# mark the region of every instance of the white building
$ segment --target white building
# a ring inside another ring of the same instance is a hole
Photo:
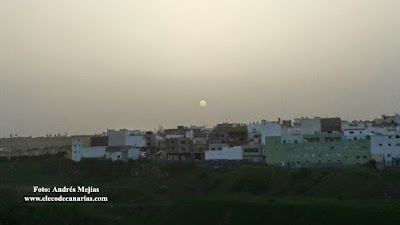
[[[141,152],[139,148],[131,147],[124,147],[122,148],[110,148],[106,150],[106,159],[110,159],[113,161],[117,161],[121,160],[122,161],[126,161],[131,160],[129,159],[135,160],[139,159]]]
[[[261,144],[265,144],[265,141],[266,137],[277,137],[282,135],[282,127],[280,123],[278,122],[272,122],[264,120],[260,123],[252,123],[247,125],[248,133],[250,141],[252,139],[262,138],[261,139]]]
[[[313,118],[296,118],[294,121],[294,126],[297,127],[301,128],[302,135],[313,134],[321,132],[321,118],[319,117],[315,117]]]
[[[72,139],[72,160],[78,162],[84,159],[110,159],[113,161],[121,160],[126,161],[130,159],[137,160],[140,156],[140,152],[141,154],[140,148],[136,147],[129,146],[125,147],[118,147],[96,146],[90,146],[90,137],[77,137]]]
[[[302,135],[302,131],[300,127],[283,127],[282,130],[282,136],[300,136]]]
[[[397,114],[393,116],[382,115],[382,118],[374,120],[375,123],[378,124],[395,124],[400,125],[400,115],[398,114]]]
[[[106,158],[106,150],[107,146],[99,146],[91,147],[90,144],[90,137],[77,137],[72,139],[72,160],[78,162],[82,160],[80,159],[87,158],[85,159],[96,158]]]
[[[371,136],[371,155],[374,160],[379,163],[382,163],[387,166],[400,165],[400,132],[397,132],[397,134],[391,135],[377,135]]]
[[[236,146],[234,147],[223,147],[222,150],[210,151],[205,151],[205,160],[243,160],[243,148],[240,146]]]
[[[342,128],[343,134],[346,140],[361,140],[370,138],[371,136],[378,135],[393,135],[398,130],[397,127],[385,126],[376,126],[371,122],[359,121],[355,121],[351,122],[343,121],[342,124]]]
[[[108,133],[108,146],[113,147],[121,147],[125,146],[140,147],[144,147],[146,146],[145,137],[144,138],[145,133],[140,131],[131,131],[124,129],[117,131],[113,130],[109,130]]]
[[[362,140],[368,138],[366,137],[371,135],[370,131],[366,130],[368,129],[368,125],[367,122],[361,121],[354,121],[352,122],[342,121],[342,125],[341,123],[343,134],[346,140]]]

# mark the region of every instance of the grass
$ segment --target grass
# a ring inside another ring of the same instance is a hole
[[[290,169],[251,165],[245,165],[229,170],[207,170],[192,164],[175,163],[164,165],[157,165],[147,162],[114,163],[109,161],[98,161],[75,163],[60,156],[48,156],[22,159],[0,162],[0,224],[132,224],[288,224],[381,224],[400,224],[400,169],[390,169],[380,171],[367,167],[336,169]],[[23,203],[23,196],[36,196],[32,192],[32,185],[51,187],[56,186],[75,186],[80,185],[100,187],[100,193],[95,195],[109,197],[109,203]]]

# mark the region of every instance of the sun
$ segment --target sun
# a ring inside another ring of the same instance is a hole
[[[201,108],[205,108],[207,106],[207,102],[205,100],[201,100],[200,102],[200,106]]]

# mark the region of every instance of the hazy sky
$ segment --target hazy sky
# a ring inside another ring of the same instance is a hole
[[[257,121],[262,119],[275,120],[279,117],[289,119],[300,116],[340,116],[344,119],[372,119],[384,113],[391,114],[400,111],[400,0],[394,0],[212,0],[0,0],[0,136],[15,134],[32,136],[59,133],[79,134],[101,132],[109,128],[153,129],[159,125],[170,127],[180,124],[213,124],[224,121],[239,122]],[[201,99],[207,100],[208,107],[201,112],[198,105]]]

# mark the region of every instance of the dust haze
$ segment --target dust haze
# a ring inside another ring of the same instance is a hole
[[[339,116],[343,119],[372,119],[382,114],[399,113],[400,91],[400,0],[334,0],[273,1],[205,0],[201,1],[185,0],[108,1],[104,0],[61,0],[12,1],[0,0],[0,136],[15,134],[23,136],[38,136],[58,133],[79,134],[101,132],[108,128],[154,129],[160,125],[167,127],[195,124],[200,125],[226,121],[245,122],[302,116]],[[208,102],[206,110],[199,110],[199,102],[202,98]]]

